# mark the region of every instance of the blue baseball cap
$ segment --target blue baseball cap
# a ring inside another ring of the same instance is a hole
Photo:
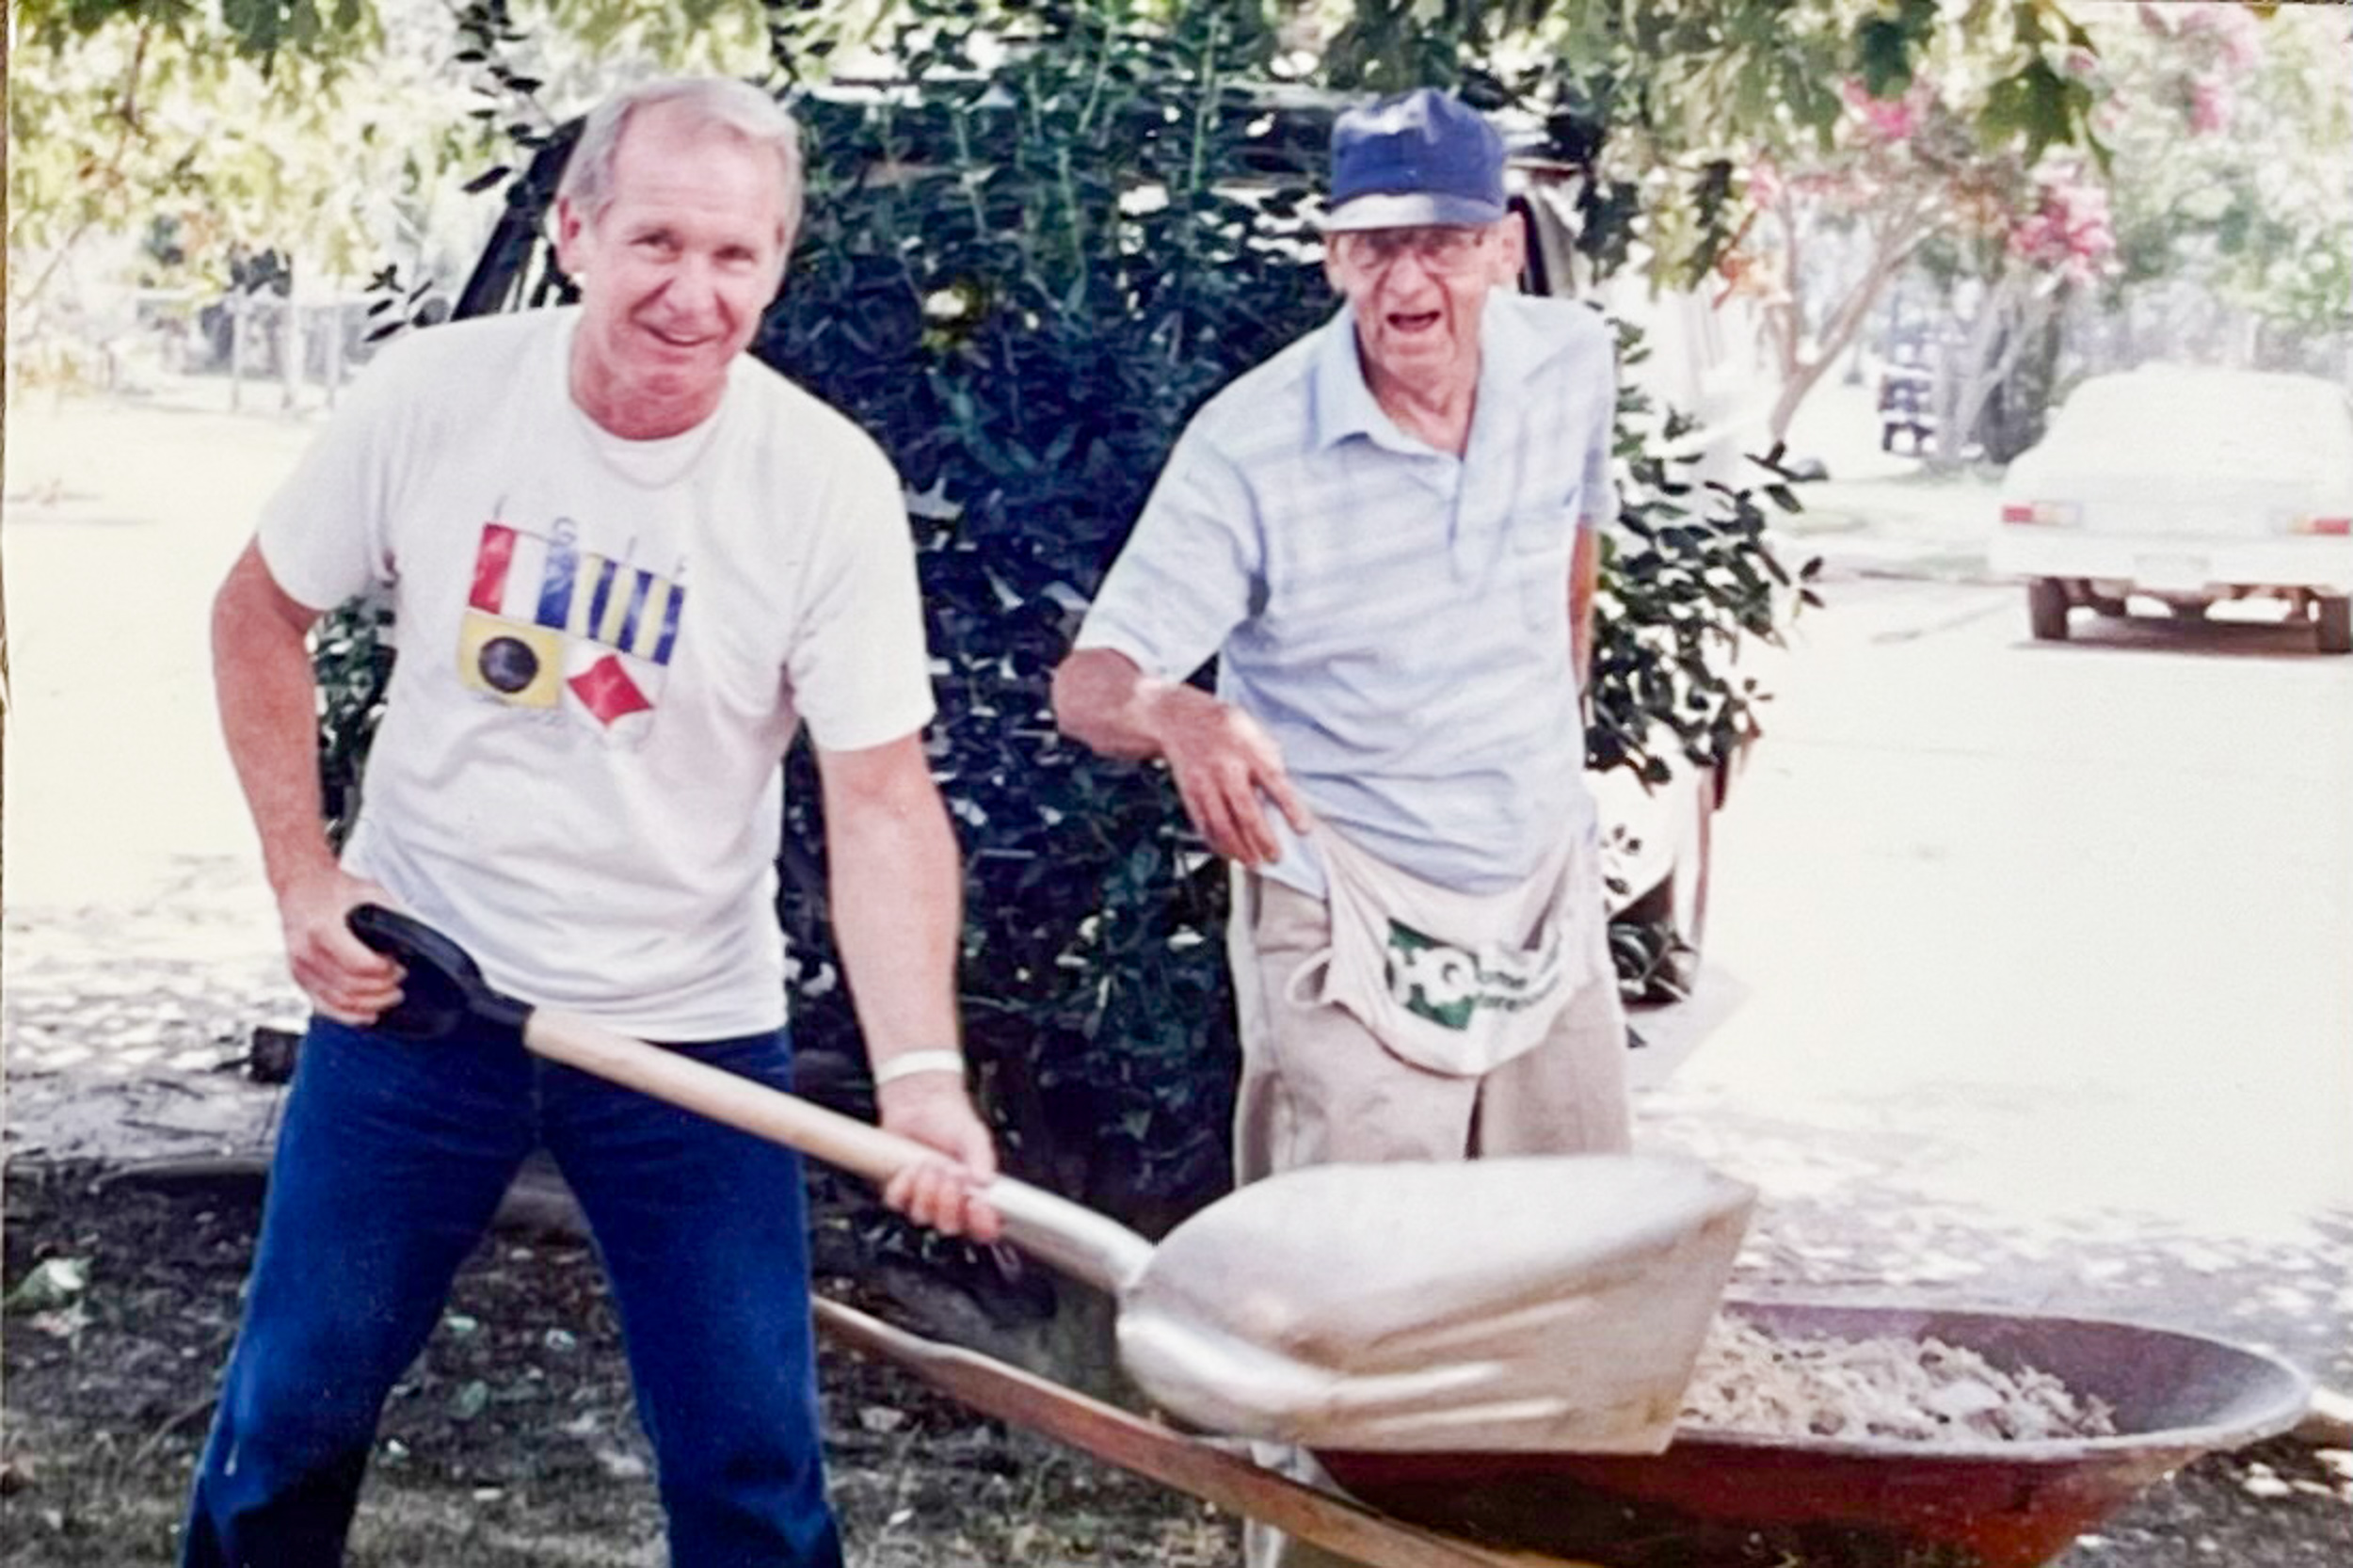
[[[1332,141],[1332,185],[1322,229],[1333,232],[1428,225],[1475,225],[1494,222],[1505,216],[1504,146],[1498,134],[1481,114],[1447,93],[1427,87],[1344,111],[1335,121]]]

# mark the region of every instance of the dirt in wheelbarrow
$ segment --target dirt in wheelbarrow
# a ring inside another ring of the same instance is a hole
[[[18,1568],[117,1568],[171,1560],[179,1512],[234,1321],[256,1217],[252,1182],[155,1192],[116,1181],[95,1165],[10,1168],[6,1192],[5,1437],[0,1440],[0,1536]],[[389,1402],[351,1546],[353,1564],[632,1565],[663,1562],[648,1454],[631,1411],[616,1326],[588,1251],[572,1240],[499,1233],[468,1264],[430,1346]],[[1207,1565],[1239,1560],[1237,1522],[1193,1498],[1144,1482],[941,1400],[890,1368],[829,1350],[824,1389],[833,1492],[855,1564],[884,1568],[976,1564]],[[2353,1560],[2353,1458],[2277,1443],[2201,1462],[2157,1487],[2060,1560],[2066,1568],[2316,1568]]]

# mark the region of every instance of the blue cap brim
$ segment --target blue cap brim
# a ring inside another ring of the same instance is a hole
[[[1319,225],[1324,232],[1438,225],[1485,225],[1500,220],[1508,211],[1504,205],[1465,197],[1428,193],[1370,193],[1353,198],[1326,214]]]

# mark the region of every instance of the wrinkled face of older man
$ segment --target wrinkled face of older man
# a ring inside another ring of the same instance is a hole
[[[632,118],[616,149],[610,201],[593,214],[559,202],[556,243],[563,266],[580,283],[583,313],[572,357],[572,395],[597,422],[627,439],[654,439],[686,430],[716,408],[732,361],[748,344],[778,288],[791,247],[777,158],[723,127],[696,125],[672,105],[652,105]]]
[[[1520,270],[1523,249],[1521,222],[1515,214],[1493,224],[1473,226],[1434,225],[1334,232],[1328,239],[1325,266],[1328,279],[1354,308],[1359,341],[1369,376],[1426,386],[1477,372],[1480,325],[1489,290],[1511,283]]]

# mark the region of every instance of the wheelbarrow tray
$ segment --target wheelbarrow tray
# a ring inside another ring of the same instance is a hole
[[[1382,1514],[1470,1539],[1560,1558],[1589,1558],[1617,1568],[1681,1568],[1785,1563],[1834,1568],[2028,1568],[2049,1560],[2153,1482],[2203,1452],[2236,1448],[2293,1427],[2310,1398],[2307,1379],[2274,1357],[2192,1334],[2089,1319],[1791,1302],[1727,1301],[1724,1308],[1782,1337],[1934,1337],[1977,1352],[2001,1368],[2038,1368],[2114,1408],[2117,1436],[2014,1442],[1777,1437],[1683,1427],[1661,1455],[1538,1453],[1385,1453],[1319,1450],[1319,1457],[1348,1492]]]

